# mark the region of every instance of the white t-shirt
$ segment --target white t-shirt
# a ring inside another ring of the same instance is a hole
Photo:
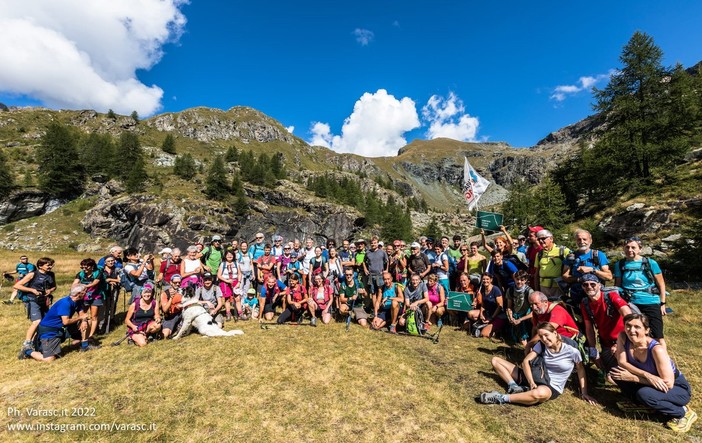
[[[540,342],[538,342],[533,349],[537,354],[543,353],[546,370],[550,378],[550,386],[562,393],[567,382],[576,364],[582,362],[582,359],[579,351],[566,343],[562,343],[561,350],[557,353],[553,353]]]

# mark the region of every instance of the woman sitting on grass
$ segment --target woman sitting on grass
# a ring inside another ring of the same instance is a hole
[[[439,283],[439,280],[436,274],[430,274],[427,279],[427,287],[428,299],[427,308],[428,314],[426,318],[428,325],[437,324],[437,326],[441,326],[441,319],[445,312],[446,306],[446,294],[445,287]]]
[[[491,273],[486,272],[481,275],[481,285],[475,301],[476,309],[469,311],[468,317],[472,322],[477,322],[477,326],[480,330],[479,337],[488,338],[500,333],[507,321],[507,317],[503,309],[504,308],[503,295],[501,291],[497,286],[493,285],[493,277]]]
[[[330,310],[332,305],[333,297],[333,290],[326,282],[321,272],[314,275],[312,287],[309,300],[310,312],[312,316],[311,321],[312,326],[316,326],[317,318],[319,316],[324,324],[328,324],[332,318]]]
[[[514,364],[499,357],[493,357],[492,362],[493,369],[507,384],[507,391],[505,395],[497,391],[481,393],[480,402],[486,404],[494,404],[515,403],[529,406],[539,404],[551,399],[555,399],[562,393],[574,367],[577,369],[581,398],[591,404],[597,404],[596,400],[587,394],[587,385],[585,369],[578,349],[564,342],[552,324],[546,322],[538,325],[537,334],[540,340],[522,362],[521,368]],[[548,377],[539,379],[532,371],[531,362],[539,356],[543,358],[543,366]]]
[[[135,298],[129,307],[125,319],[125,323],[128,329],[127,333],[130,337],[130,341],[141,347],[148,345],[148,336],[156,334],[161,330],[161,321],[158,307],[153,295],[154,288],[150,283],[146,283],[143,288],[140,296]]]
[[[624,317],[624,331],[620,333],[617,342],[617,366],[610,371],[610,375],[625,395],[665,416],[670,418],[666,425],[671,429],[678,432],[687,432],[697,419],[697,414],[687,406],[691,397],[691,389],[688,382],[668,355],[666,348],[655,339],[650,337],[649,318],[642,314],[630,314]]]

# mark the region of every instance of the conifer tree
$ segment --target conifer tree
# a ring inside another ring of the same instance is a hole
[[[205,193],[208,198],[215,200],[224,200],[230,192],[230,188],[227,177],[223,159],[221,155],[217,155],[214,159],[208,171],[205,181]]]
[[[66,198],[78,195],[82,192],[85,173],[83,166],[79,160],[77,145],[78,135],[59,123],[53,122],[49,126],[37,150],[39,188],[43,191],[54,196]]]
[[[441,231],[435,216],[432,216],[428,224],[423,231],[425,236],[433,238],[436,242],[441,236]]]
[[[120,139],[116,151],[117,155],[116,156],[117,176],[121,178],[124,182],[127,180],[134,166],[138,160],[143,159],[143,154],[138,136],[134,133],[125,131],[120,134]]]
[[[94,132],[85,137],[83,137],[80,144],[80,158],[87,174],[104,174],[110,177],[115,175],[115,163],[116,163],[114,142],[112,138],[109,134],[99,134]]]
[[[225,161],[228,163],[237,162],[239,159],[239,152],[237,148],[238,147],[231,145],[227,150],[225,156]]]
[[[7,195],[14,187],[14,177],[8,163],[5,155],[1,149],[0,152],[0,195]]]
[[[129,193],[143,192],[146,187],[146,181],[149,179],[145,169],[145,163],[143,157],[139,156],[135,162],[129,170],[125,184],[126,191]]]
[[[187,152],[186,154],[177,156],[174,163],[174,174],[181,178],[185,180],[190,180],[196,175],[197,171],[197,166],[191,154]]]
[[[176,154],[176,146],[175,139],[172,134],[167,134],[162,144],[162,150],[167,153],[174,155]]]

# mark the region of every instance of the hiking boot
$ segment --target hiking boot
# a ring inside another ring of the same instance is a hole
[[[443,322],[442,319],[439,319],[436,324],[437,324],[437,327],[441,328],[443,326]]]
[[[484,404],[503,404],[504,402],[502,399],[504,395],[497,391],[493,391],[491,392],[487,392],[481,393],[480,398],[480,402]]]
[[[23,347],[20,351],[18,355],[18,359],[21,360],[31,358],[26,354],[28,353],[26,352],[31,350],[31,348],[25,348]]]
[[[3,303],[9,305],[15,304],[14,303],[14,302],[15,301],[7,299],[9,300],[4,300]]]
[[[312,317],[310,320],[310,325],[314,327],[318,326],[317,325],[317,319],[316,317]]]
[[[232,321],[232,316],[230,312],[229,311],[226,315],[226,321]]]
[[[81,346],[80,348],[80,352],[85,352],[98,349],[102,346],[100,346],[89,343],[87,346]]]
[[[509,387],[507,390],[507,394],[516,394],[526,392],[530,389],[529,388],[525,386],[521,386],[517,385],[518,386]]]
[[[667,427],[677,432],[684,433],[689,431],[692,425],[698,418],[697,414],[689,407],[685,407],[686,413],[684,417],[680,418],[676,418],[669,420],[666,424]]]
[[[389,328],[389,332],[392,334],[397,334],[396,327],[396,325],[390,325]]]
[[[302,315],[300,315],[297,320],[297,324],[300,325],[301,325],[304,319],[304,316]]]

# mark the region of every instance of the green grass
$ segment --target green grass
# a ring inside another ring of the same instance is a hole
[[[519,358],[519,353],[500,343],[470,337],[446,327],[437,345],[425,340],[365,330],[354,324],[347,334],[342,323],[310,327],[284,326],[263,330],[254,322],[228,323],[225,328],[243,328],[245,336],[205,339],[193,334],[180,341],[156,342],[141,350],[129,345],[108,346],[125,334],[122,326],[103,339],[104,348],[85,354],[72,352],[50,365],[15,358],[27,324],[21,305],[0,305],[0,317],[5,333],[0,336],[1,369],[4,378],[0,393],[0,441],[9,441],[231,441],[545,441],[679,441],[702,438],[702,424],[698,423],[684,438],[666,429],[659,421],[625,419],[614,404],[621,398],[615,388],[591,389],[601,406],[587,406],[569,387],[559,399],[536,407],[478,405],[474,399],[481,391],[504,389],[490,369],[491,355]],[[671,353],[695,390],[691,407],[699,411],[702,405],[696,393],[702,384],[702,350],[691,337],[702,337],[700,292],[676,292],[668,298],[676,313],[665,320]],[[95,417],[59,417],[53,423],[155,423],[156,431],[118,433],[79,431],[60,433],[8,433],[8,423],[34,423],[53,420],[26,417],[10,417],[5,413],[9,407],[48,409],[95,408]],[[57,256],[60,273],[69,275],[81,258],[78,254]],[[0,252],[0,267],[13,262],[18,252]],[[59,296],[66,293],[70,278],[60,278]],[[10,292],[3,286],[0,296],[4,300]]]

